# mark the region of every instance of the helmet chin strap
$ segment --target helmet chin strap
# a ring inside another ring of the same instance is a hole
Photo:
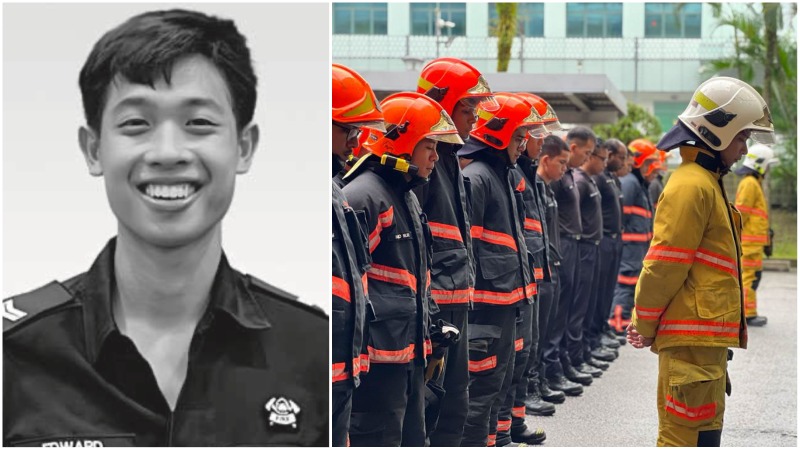
[[[382,165],[402,173],[406,173],[416,177],[419,169],[416,165],[412,164],[407,160],[402,158],[398,158],[392,155],[386,153],[379,157],[379,163]],[[351,154],[348,158],[348,165],[353,166],[357,162],[359,158]]]

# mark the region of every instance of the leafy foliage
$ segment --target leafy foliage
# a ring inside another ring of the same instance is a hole
[[[645,138],[656,144],[662,132],[660,123],[656,117],[640,106],[632,103],[628,103],[627,106],[628,113],[613,124],[594,125],[593,130],[602,139],[615,138],[626,144],[638,138]]]
[[[726,4],[712,3],[713,16],[719,21],[717,27],[732,27],[734,32],[734,54],[709,62],[704,66],[703,71],[710,76],[731,72],[740,79],[754,86],[762,95],[769,106],[779,143],[775,150],[782,163],[773,169],[771,173],[773,192],[786,199],[783,205],[796,210],[797,148],[797,42],[793,33],[784,27],[783,6],[779,3],[747,4],[736,7]],[[797,4],[787,5],[794,17],[797,13]]]

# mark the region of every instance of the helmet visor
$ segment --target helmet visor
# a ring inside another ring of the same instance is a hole
[[[550,135],[550,133],[545,124],[537,124],[532,126],[527,127],[528,129],[528,137],[535,139],[542,139]]]
[[[755,130],[751,130],[750,139],[758,143],[768,145],[772,145],[776,143],[775,140],[774,132],[769,131]]]

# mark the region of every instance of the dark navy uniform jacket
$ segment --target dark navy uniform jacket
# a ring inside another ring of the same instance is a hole
[[[119,332],[111,313],[111,297],[115,282],[113,261],[116,241],[112,239],[88,271],[62,284],[53,282],[39,289],[4,301],[3,446],[228,446],[247,445],[270,446],[328,446],[329,436],[328,318],[321,312],[295,301],[294,297],[231,268],[223,255],[211,289],[210,303],[195,332],[190,345],[187,375],[174,411],[170,411],[149,365],[129,338]]]
[[[469,212],[468,208],[470,188],[469,180],[463,177],[455,151],[460,145],[444,143],[439,143],[436,148],[440,159],[435,162],[435,169],[429,178],[429,182],[413,189],[427,217],[433,240],[431,274],[431,296],[441,310],[469,310],[474,282]]]
[[[349,205],[341,189],[332,180],[332,356],[332,381],[334,390],[350,390],[359,386],[362,360],[368,369],[368,354],[361,354],[367,301],[367,289],[366,270],[371,266],[365,235],[356,213]]]
[[[573,174],[576,187],[579,193],[579,198],[581,225],[581,240],[585,240],[593,243],[597,246],[602,237],[603,227],[602,205],[599,188],[593,178],[580,168],[576,168]]]
[[[546,220],[546,207],[544,203],[544,184],[536,173],[539,163],[524,155],[520,155],[516,166],[512,171],[515,177],[517,191],[522,192],[525,210],[524,235],[527,248],[534,261],[534,278],[536,282],[550,282],[549,258],[550,259],[548,231]]]
[[[514,178],[511,172],[512,168],[501,156],[501,152],[479,142],[469,141],[465,147],[479,149],[469,155],[475,160],[464,168],[464,175],[471,180],[472,192],[471,235],[473,239],[473,249],[476,266],[476,277],[473,308],[480,309],[491,307],[517,307],[519,302],[532,303],[537,293],[532,267],[523,233],[525,214],[522,193],[515,190]]]

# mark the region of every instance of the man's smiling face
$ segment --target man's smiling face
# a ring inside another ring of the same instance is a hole
[[[228,87],[220,71],[204,56],[191,56],[175,61],[169,84],[162,78],[156,80],[153,87],[131,83],[119,76],[109,85],[102,117],[100,134],[85,128],[81,130],[81,144],[91,174],[103,176],[110,205],[119,222],[120,231],[126,230],[148,243],[162,247],[175,247],[191,243],[218,227],[232,200],[236,174],[248,171],[258,138],[258,128],[251,124],[238,133]]]

